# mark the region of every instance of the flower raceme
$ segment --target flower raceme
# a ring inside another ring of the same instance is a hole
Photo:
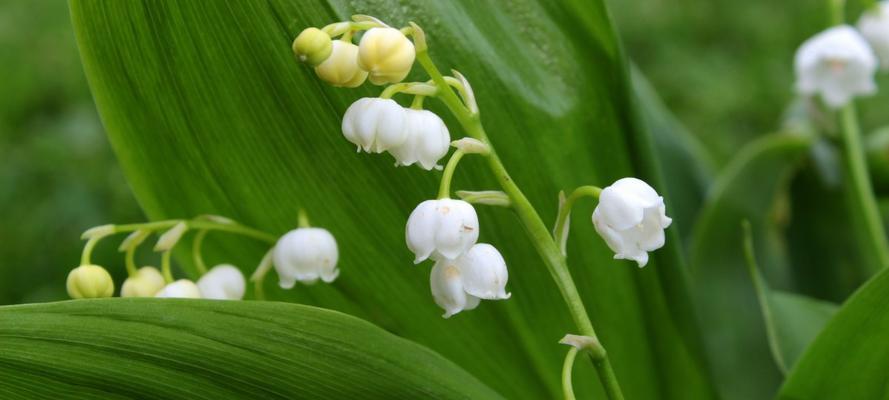
[[[653,251],[663,246],[665,242],[664,230],[671,224],[672,220],[666,216],[663,198],[644,181],[634,178],[624,178],[603,189],[599,197],[599,203],[595,209],[592,218],[595,229],[604,239],[609,247],[616,253],[614,259],[635,260],[643,268],[649,260],[648,252]]]
[[[879,59],[880,68],[885,71],[889,71],[889,1],[884,0],[875,5],[873,8],[864,12],[858,21],[857,26],[862,35],[868,42]]]
[[[308,284],[314,283],[319,279],[326,283],[333,282],[340,273],[336,267],[338,259],[338,251],[337,244],[332,234],[323,228],[306,227],[292,230],[280,238],[274,248],[273,253],[274,266],[280,278],[279,283],[282,288],[289,289],[298,281]]]
[[[797,51],[795,58],[796,82],[797,91],[805,95],[820,94],[826,104],[832,108],[840,108],[851,100],[854,96],[868,95],[877,91],[873,76],[877,66],[876,56],[864,38],[852,26],[842,25],[830,28],[814,36],[803,43]]]
[[[243,299],[246,289],[246,281],[240,270],[235,266],[228,264],[221,264],[212,268],[199,279],[196,284],[200,291],[202,297],[206,299],[225,300],[239,300]]]
[[[472,205],[464,201],[444,198],[437,200],[426,200],[419,204],[409,216],[406,227],[406,240],[408,248],[415,254],[415,264],[430,258],[435,260],[448,259],[455,259],[469,250],[477,241],[479,234],[479,226],[476,212]]]
[[[436,262],[430,275],[430,284],[433,297],[437,305],[445,310],[444,318],[448,318],[464,310],[470,310],[477,307],[481,299],[492,300],[508,299],[511,295],[505,291],[508,275],[506,264],[498,250],[489,244],[480,243],[473,246],[464,254],[454,260],[442,259]]]

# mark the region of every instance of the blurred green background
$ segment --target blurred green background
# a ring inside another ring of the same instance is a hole
[[[67,271],[77,265],[81,248],[80,233],[89,227],[110,222],[140,221],[144,218],[129,190],[105,138],[80,62],[65,0],[0,0],[0,173],[0,304],[65,299],[64,281]],[[785,108],[794,100],[792,58],[797,45],[827,24],[828,16],[822,1],[798,0],[778,3],[768,0],[738,1],[640,0],[607,0],[629,54],[673,113],[703,144],[720,167],[744,144],[757,137],[780,129]],[[95,259],[111,271],[119,281],[123,276],[122,258],[109,245],[98,248]],[[883,115],[865,103],[865,126]]]

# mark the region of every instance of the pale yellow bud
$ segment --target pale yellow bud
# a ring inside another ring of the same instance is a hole
[[[121,297],[152,297],[162,289],[166,284],[161,272],[153,267],[147,266],[139,269],[135,275],[126,279],[121,288]]]
[[[413,43],[398,29],[385,27],[387,28],[373,28],[367,31],[362,38],[359,45],[359,66],[370,74],[368,78],[373,84],[380,85],[388,83],[396,83],[402,81],[409,73],[415,59],[416,53]]]
[[[292,47],[294,53],[298,60],[313,66],[317,66],[327,59],[331,55],[332,49],[332,41],[330,36],[326,33],[314,27],[310,27],[302,31],[293,42]]]
[[[95,265],[82,265],[72,270],[68,275],[66,285],[69,296],[74,299],[111,297],[114,292],[114,284],[111,276],[103,267]]]
[[[367,77],[368,73],[359,68],[358,63],[358,46],[348,42],[339,40],[333,41],[331,54],[327,59],[315,68],[316,74],[323,80],[334,86],[343,87],[356,87],[361,85]]]

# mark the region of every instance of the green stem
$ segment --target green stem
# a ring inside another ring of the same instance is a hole
[[[492,152],[487,156],[489,167],[501,186],[502,190],[509,196],[515,211],[533,245],[542,258],[569,309],[571,316],[581,335],[597,338],[594,330],[560,249],[550,234],[548,229],[527,198],[509,175],[490,142],[477,114],[470,112],[454,92],[448,88],[448,84],[425,50],[417,53],[417,60],[440,89],[437,98],[441,99],[458,120],[468,135],[489,145]],[[598,354],[591,354],[601,382],[611,400],[623,399],[619,385],[606,353],[603,348]]]
[[[170,257],[171,259],[172,250],[168,250],[163,252],[161,261],[162,275],[166,283],[168,284],[173,282],[173,278],[171,268],[171,262]]]
[[[199,276],[201,276],[207,273],[207,268],[202,256],[202,244],[205,238],[209,231],[207,230],[201,230],[197,232],[194,238],[192,249],[193,262],[197,271]]]
[[[263,257],[253,274],[251,275],[250,280],[254,282],[254,295],[257,300],[265,300],[264,287],[264,280],[266,275],[273,266],[273,256],[274,246]]]
[[[450,197],[450,190],[452,178],[455,171],[456,167],[460,160],[465,154],[463,150],[458,149],[451,156],[444,170],[442,178],[440,183],[440,187],[438,195],[438,199],[445,199]]]
[[[845,156],[848,174],[852,188],[851,194],[854,202],[857,206],[852,208],[861,212],[860,217],[865,225],[870,246],[879,263],[878,268],[871,268],[874,274],[881,269],[889,267],[889,245],[879,212],[865,160],[865,156],[861,142],[861,135],[856,115],[854,104],[850,102],[841,111],[842,127],[845,144]]]
[[[564,228],[570,216],[574,203],[581,198],[586,197],[598,198],[602,190],[601,188],[594,186],[582,186],[575,189],[567,198],[559,211],[553,232],[554,240],[557,244],[564,243],[566,233]]]
[[[129,277],[135,277],[138,271],[135,262],[135,253],[137,246],[132,246],[127,248],[125,252],[125,264]]]
[[[93,250],[97,244],[104,236],[96,236],[89,239],[85,245],[82,252],[81,261],[80,265],[91,265],[91,255]]]
[[[307,228],[311,226],[310,221],[307,214],[304,209],[300,209],[298,215],[298,227],[301,228]]]
[[[831,25],[839,25],[844,24],[845,18],[845,10],[844,12],[845,4],[845,0],[828,0],[828,4],[830,12]]]
[[[578,352],[578,348],[571,346],[564,360],[562,374],[562,387],[565,400],[575,400],[576,398],[574,394],[572,380],[572,372],[575,359]]]

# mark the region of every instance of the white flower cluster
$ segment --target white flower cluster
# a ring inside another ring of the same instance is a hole
[[[481,299],[492,300],[508,299],[511,295],[504,290],[508,279],[506,263],[497,249],[488,244],[476,243],[479,235],[479,227],[477,215],[471,204],[461,200],[440,199],[438,200],[426,200],[416,207],[409,217],[406,228],[406,240],[408,248],[415,254],[415,264],[430,258],[436,261],[430,276],[431,291],[436,304],[445,310],[444,317],[448,318],[464,310],[470,310],[476,307]]]
[[[819,94],[827,106],[836,109],[845,105],[856,96],[865,96],[875,93],[877,89],[874,79],[874,75],[880,65],[883,70],[889,70],[889,2],[883,0],[872,9],[864,12],[858,21],[857,28],[847,25],[835,26],[819,33],[807,40],[800,46],[795,55],[796,89],[801,94],[809,96]]]
[[[447,154],[450,144],[450,134],[442,119],[428,110],[419,110],[402,107],[392,99],[372,98],[361,98],[352,104],[345,113],[342,124],[342,130],[345,138],[357,146],[359,151],[378,153],[387,151],[396,159],[397,165],[409,166],[416,163],[426,170],[430,170],[436,167],[439,160]]]
[[[167,284],[163,276],[159,270],[150,266],[141,267],[135,275],[128,277],[124,282],[121,288],[120,297],[193,298],[198,298],[222,300],[239,300],[243,298],[246,286],[245,278],[237,267],[226,264],[216,266],[202,276],[196,283],[187,279],[181,279]],[[114,293],[114,283],[109,273],[102,266],[92,265],[85,265],[74,269],[69,274],[67,280],[67,290],[72,299],[112,297]]]

